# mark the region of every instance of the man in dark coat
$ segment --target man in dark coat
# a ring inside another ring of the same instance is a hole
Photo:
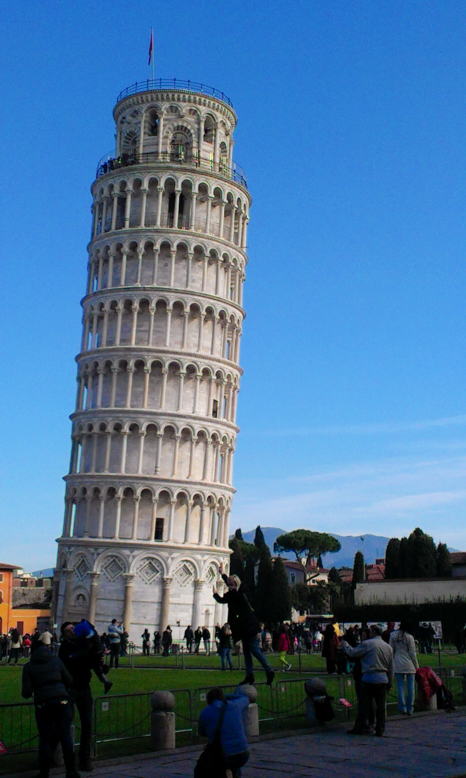
[[[163,656],[169,656],[170,648],[172,644],[172,631],[170,626],[168,625],[162,634]]]
[[[242,641],[246,670],[246,676],[242,684],[254,684],[253,664],[252,657],[256,658],[265,670],[268,685],[272,684],[275,674],[262,653],[259,644],[260,623],[248,600],[244,586],[238,576],[234,575],[230,576],[221,575],[229,590],[222,597],[214,590],[213,596],[218,603],[228,603],[228,618],[234,643]]]
[[[184,637],[186,641],[186,644],[187,650],[190,654],[192,650],[192,646],[194,638],[194,633],[190,625],[189,624],[184,633]]]
[[[71,701],[75,704],[79,714],[81,728],[79,752],[79,765],[82,770],[92,770],[91,753],[93,722],[93,700],[90,684],[93,670],[104,684],[106,694],[113,684],[103,675],[102,662],[103,648],[97,632],[89,622],[83,620],[80,624],[74,625],[70,622],[63,622],[61,629],[63,638],[59,651],[60,658],[72,677],[72,686],[70,690]]]
[[[72,678],[61,660],[53,656],[49,648],[37,640],[33,646],[30,661],[24,666],[22,676],[22,696],[27,699],[34,696],[35,714],[39,735],[39,758],[40,772],[36,778],[48,778],[53,754],[58,744],[61,743],[66,770],[66,778],[80,778],[80,774],[75,768],[75,758],[71,733],[72,713],[68,690],[72,683]]]

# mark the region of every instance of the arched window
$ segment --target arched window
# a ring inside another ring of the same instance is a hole
[[[171,150],[171,159],[175,161],[184,161],[189,159],[190,157],[191,146],[190,139],[186,133],[181,131],[176,131],[172,137],[170,146]]]
[[[157,112],[155,109],[151,109],[147,115],[147,135],[150,137],[154,137],[158,136],[159,126],[159,117]]]

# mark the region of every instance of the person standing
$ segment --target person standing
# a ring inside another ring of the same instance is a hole
[[[53,754],[58,744],[61,743],[66,771],[66,778],[81,778],[75,767],[75,757],[71,733],[72,713],[68,690],[72,684],[72,677],[60,659],[53,656],[49,648],[37,640],[33,645],[30,661],[24,666],[22,676],[22,696],[26,699],[34,697],[35,715],[39,736],[39,773],[37,778],[48,778],[50,771]]]
[[[322,643],[322,655],[326,660],[326,667],[328,675],[336,672],[336,660],[337,648],[339,647],[340,643],[339,639],[335,631],[335,628],[333,623],[326,625]]]
[[[141,634],[142,642],[142,650],[143,656],[147,655],[148,657],[150,653],[150,635],[149,631],[146,627],[142,635]]]
[[[59,650],[59,658],[63,663],[72,678],[72,683],[70,689],[70,703],[76,706],[79,715],[80,725],[79,768],[86,771],[92,770],[91,754],[92,750],[93,718],[93,699],[91,689],[92,669],[103,684],[105,693],[109,691],[113,684],[104,676],[102,663],[103,649],[100,639],[93,625],[85,620],[75,626],[70,622],[64,622],[61,627],[62,639]]]
[[[286,657],[290,649],[290,639],[285,625],[281,623],[279,634],[277,649],[279,653],[279,660],[283,667],[284,671],[289,671],[292,667],[291,663],[287,661]]]
[[[160,632],[156,629],[153,634],[154,655],[156,655],[160,653],[160,649],[161,639]]]
[[[17,628],[11,629],[10,636],[11,636],[10,641],[9,654],[7,664],[10,664],[12,659],[14,659],[14,664],[16,665],[21,654],[22,650],[22,637],[19,632]]]
[[[259,662],[265,671],[268,686],[272,684],[275,674],[260,649],[258,635],[260,631],[260,624],[248,600],[244,586],[238,576],[234,575],[230,576],[221,575],[228,587],[228,591],[222,597],[214,589],[213,596],[218,603],[228,603],[228,622],[231,628],[234,643],[242,641],[246,670],[246,676],[243,683],[248,684],[253,684],[255,679],[253,672],[253,655]]]
[[[172,631],[170,625],[168,625],[162,634],[163,656],[169,656],[170,650],[172,643]]]
[[[363,642],[355,647],[350,647],[346,641],[342,640],[342,645],[346,653],[351,659],[360,657],[362,669],[361,692],[361,702],[354,728],[348,732],[355,735],[368,734],[372,731],[367,729],[367,722],[369,718],[372,701],[375,701],[376,713],[376,727],[375,734],[382,737],[385,729],[385,707],[387,691],[391,688],[393,681],[393,650],[382,638],[382,629],[377,625],[371,625],[370,630],[370,639]]]
[[[210,656],[210,644],[211,634],[209,630],[205,625],[202,630],[202,639],[203,639],[206,656]]]
[[[233,665],[231,659],[231,630],[230,626],[227,622],[219,631],[218,642],[218,651],[221,661],[222,671],[226,671],[227,662],[230,670],[233,670]]]
[[[200,626],[198,626],[194,634],[194,639],[195,647],[194,652],[195,654],[199,654],[200,642],[201,644],[202,636],[202,630]]]
[[[116,619],[112,619],[111,623],[107,629],[107,634],[109,642],[110,654],[110,661],[109,665],[111,669],[114,666],[118,670],[119,664],[119,660],[121,648],[121,638],[124,631],[122,621],[118,627]]]
[[[186,641],[186,645],[188,653],[191,653],[194,637],[194,633],[190,625],[189,624],[184,633],[184,638]]]
[[[412,634],[412,626],[410,621],[406,620],[401,620],[399,630],[391,633],[390,640],[390,646],[394,653],[393,665],[397,684],[398,702],[398,708],[402,714],[411,715],[413,710],[415,683],[415,674],[419,666],[416,654],[414,638]],[[405,679],[407,687],[407,696],[405,688]]]

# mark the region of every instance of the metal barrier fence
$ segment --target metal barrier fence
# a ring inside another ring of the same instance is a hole
[[[106,745],[147,739],[150,735],[151,693],[145,692],[96,697],[94,701],[94,754],[102,754]],[[264,733],[297,726],[300,718],[305,722],[305,698],[304,682],[307,675],[312,675],[306,672],[301,678],[290,679],[278,673],[273,687],[262,683],[257,683],[260,730]],[[38,740],[33,703],[0,703],[0,740],[5,744],[8,754],[27,754],[38,750]],[[210,686],[194,689],[177,689],[172,692],[175,696],[176,738],[177,745],[198,743],[197,723],[201,711],[204,707]],[[353,677],[349,675],[319,675],[326,684],[328,694],[334,697],[335,720],[341,722],[355,718],[357,701]],[[456,703],[463,702],[463,666],[433,668],[450,691]],[[397,692],[394,684],[387,698],[388,715],[397,713]],[[233,692],[236,684],[221,686],[226,694]],[[79,741],[79,717],[75,716],[76,741]]]
[[[152,693],[134,693],[99,697],[94,700],[94,740],[93,747],[94,755],[98,754],[100,746],[104,744],[146,738],[150,736],[151,699]],[[176,734],[187,733],[191,743],[193,738],[193,730],[191,724],[191,692],[187,689],[173,690],[176,702],[175,708],[177,719],[180,719],[181,726],[176,729]],[[188,726],[182,722],[189,722]]]

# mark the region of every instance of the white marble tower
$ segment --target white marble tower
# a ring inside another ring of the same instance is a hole
[[[93,222],[89,253],[87,293],[83,300],[83,339],[78,361],[77,407],[72,416],[72,455],[66,486],[64,528],[59,544],[54,596],[56,620],[88,618],[104,631],[112,618],[123,619],[131,639],[139,642],[144,627],[155,628],[213,625],[225,616],[212,598],[212,584],[219,579],[219,563],[227,567],[234,449],[238,429],[235,422],[241,372],[239,354],[243,318],[242,293],[246,262],[247,228],[250,200],[244,175],[233,161],[233,133],[237,119],[229,99],[217,90],[190,82],[157,80],[134,84],[119,95],[115,109],[116,149],[99,163],[93,187]]]

